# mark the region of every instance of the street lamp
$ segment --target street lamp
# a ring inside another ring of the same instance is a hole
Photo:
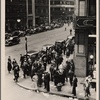
[[[90,63],[91,69],[90,67],[91,71],[91,75],[93,78],[93,66],[92,68],[93,64],[93,60],[94,56],[92,55],[90,55]]]
[[[90,55],[90,59],[93,60],[94,56],[92,55]]]
[[[17,19],[18,25],[18,30],[19,28],[20,25],[19,25],[21,21],[20,19]]]
[[[27,56],[27,36],[25,36],[25,52]]]

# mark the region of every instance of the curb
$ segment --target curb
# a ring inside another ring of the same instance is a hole
[[[63,97],[72,98],[72,99],[76,98],[78,100],[84,100],[86,99],[76,97],[69,95],[61,94],[49,92],[45,91],[39,90],[39,92],[47,93],[53,95],[55,95]],[[32,88],[30,88],[20,85],[22,84],[16,83],[18,86],[27,90],[35,91],[36,93],[36,89]]]

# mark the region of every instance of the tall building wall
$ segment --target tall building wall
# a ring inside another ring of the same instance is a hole
[[[74,59],[75,65],[76,69],[75,67],[75,72],[77,76],[83,76],[83,77],[88,75],[92,75],[93,76],[94,67],[96,63],[96,43],[95,45],[96,41],[96,0],[75,0],[75,13],[76,17],[75,26],[75,50]],[[92,54],[92,59],[91,57]]]

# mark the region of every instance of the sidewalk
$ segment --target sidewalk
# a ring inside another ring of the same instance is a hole
[[[66,82],[64,86],[63,86],[61,91],[60,92],[56,90],[58,89],[55,87],[53,82],[50,82],[50,90],[49,94],[61,96],[65,97],[69,97],[73,98],[75,97],[71,94],[72,88],[69,83],[70,82]],[[30,77],[25,78],[27,79],[21,78],[19,78],[19,83],[18,81],[17,85],[27,90],[30,90],[35,91],[35,89],[33,83],[34,82],[32,82]],[[80,83],[85,79],[83,78],[78,77],[78,86],[76,91],[78,100],[84,100],[84,92],[83,85]],[[88,100],[96,100],[96,94],[95,90],[91,88],[90,91],[91,89],[91,96],[89,97],[90,99]],[[40,92],[42,92],[47,93],[47,92],[44,88],[43,86],[38,88]]]

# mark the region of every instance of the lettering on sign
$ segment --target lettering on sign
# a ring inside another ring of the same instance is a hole
[[[76,27],[91,27],[96,26],[96,19],[86,18],[78,18],[76,21]]]

